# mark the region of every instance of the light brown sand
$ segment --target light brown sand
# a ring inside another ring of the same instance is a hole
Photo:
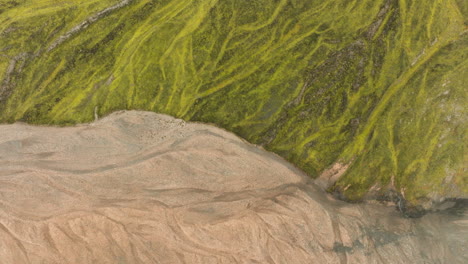
[[[0,126],[0,264],[42,263],[204,263],[468,263],[468,221],[466,216],[430,215],[414,220],[401,218],[394,209],[375,205],[355,205],[334,200],[310,183],[305,175],[278,157],[244,142],[232,134],[208,125],[188,123],[167,116],[146,112],[129,111],[115,113],[95,123],[66,128],[36,127],[19,124]]]

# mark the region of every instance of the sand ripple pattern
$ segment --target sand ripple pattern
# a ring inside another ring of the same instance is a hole
[[[468,263],[467,222],[466,216],[432,214],[416,220],[402,218],[393,209],[375,205],[352,205],[332,199],[310,182],[305,175],[277,156],[245,142],[232,134],[208,125],[184,122],[168,116],[145,112],[130,111],[115,113],[94,123],[67,128],[37,127],[18,124],[0,126],[0,264],[46,263],[268,263]]]

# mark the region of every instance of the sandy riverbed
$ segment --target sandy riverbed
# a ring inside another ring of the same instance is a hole
[[[129,111],[115,113],[94,123],[65,128],[28,126],[23,124],[0,125],[0,264],[49,263],[309,263],[468,263],[468,215],[430,214],[418,219],[404,219],[392,208],[368,204],[349,204],[335,200],[316,187],[304,174],[277,156],[247,143],[230,133],[208,125],[188,123],[163,115],[146,112]]]

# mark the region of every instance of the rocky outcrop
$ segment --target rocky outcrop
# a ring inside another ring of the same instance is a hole
[[[403,218],[394,208],[373,204],[350,204],[335,200],[315,186],[306,175],[277,156],[247,143],[230,133],[208,125],[189,123],[168,116],[145,112],[117,112],[94,123],[65,128],[49,127],[35,127],[22,124],[0,125],[0,260],[4,264],[42,263],[287,263],[467,263],[468,259],[468,220],[463,209],[450,214],[430,214],[418,219]]]
[[[68,39],[75,35],[97,21],[98,20],[114,11],[126,6],[126,5],[130,4],[133,0],[123,0],[114,5],[104,9],[89,17],[87,19],[83,21],[79,24],[75,26],[64,34],[62,35],[58,38],[47,48],[47,52],[51,51],[64,42]]]
[[[28,58],[29,54],[27,53],[21,53],[11,58],[3,80],[0,85],[0,102],[4,102],[12,91],[11,90],[14,85],[13,81],[15,72],[21,72],[21,70],[24,64],[24,61]]]

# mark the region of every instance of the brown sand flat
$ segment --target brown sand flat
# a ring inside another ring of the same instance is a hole
[[[233,134],[208,125],[188,123],[163,115],[147,112],[128,111],[115,113],[94,123],[67,128],[39,127],[17,124],[0,126],[0,264],[45,263],[204,263],[468,263],[468,220],[466,215],[429,214],[419,219],[404,219],[393,209],[378,205],[348,204],[331,198],[312,184],[305,175],[277,156],[244,142]]]

